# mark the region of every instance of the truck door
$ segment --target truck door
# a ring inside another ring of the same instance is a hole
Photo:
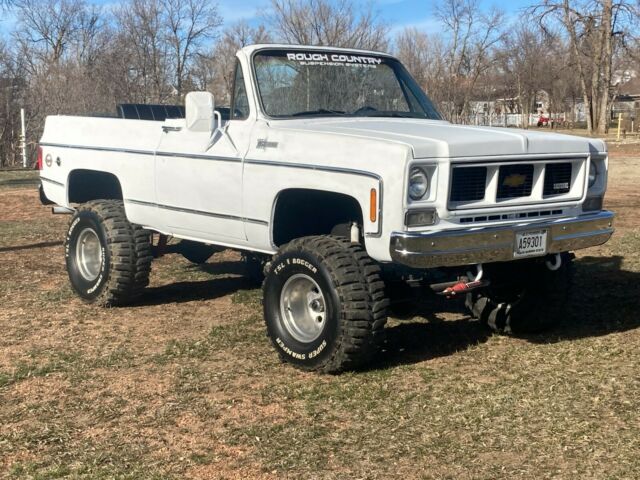
[[[228,114],[223,108],[218,109],[224,115],[222,124],[226,124],[226,133],[217,132],[213,139],[210,132],[193,132],[184,127],[185,121],[166,120],[156,156],[156,195],[158,207],[165,210],[166,225],[169,233],[192,238],[234,244],[246,242],[242,214],[242,178],[243,160],[248,148],[253,122],[247,120],[249,107],[241,66],[237,65],[232,107]]]

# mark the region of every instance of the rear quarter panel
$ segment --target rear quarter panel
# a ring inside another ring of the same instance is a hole
[[[58,205],[69,206],[68,193],[68,180],[71,172],[78,169],[85,169],[111,173],[117,177],[120,182],[124,198],[137,198],[153,202],[155,198],[154,165],[154,151],[157,147],[161,134],[161,122],[107,118],[64,116],[49,116],[46,120],[43,134],[40,144],[43,150],[43,168],[40,174],[46,196]],[[133,222],[148,225],[156,223],[153,209],[127,205],[127,216]]]

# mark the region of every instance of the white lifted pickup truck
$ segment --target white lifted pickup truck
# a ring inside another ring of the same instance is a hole
[[[464,299],[472,314],[497,332],[522,333],[551,326],[561,314],[570,280],[571,251],[605,243],[612,236],[614,214],[602,209],[607,181],[607,148],[601,140],[521,130],[454,125],[444,120],[398,59],[379,52],[283,45],[253,45],[238,51],[231,107],[217,110],[210,92],[192,92],[186,96],[184,117],[155,120],[48,116],[40,145],[41,179],[44,193],[60,210],[73,214],[64,246],[71,285],[82,299],[104,305],[130,303],[147,284],[157,237],[182,239],[189,257],[201,261],[222,248],[236,249],[264,273],[263,304],[268,335],[282,358],[303,369],[335,372],[361,366],[380,348],[393,284],[425,285],[420,295],[436,293]]]

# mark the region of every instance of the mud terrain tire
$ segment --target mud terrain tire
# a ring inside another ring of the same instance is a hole
[[[72,287],[84,301],[105,306],[117,306],[127,304],[140,295],[149,282],[152,255],[149,232],[127,220],[122,202],[117,200],[97,200],[88,202],[78,207],[70,222],[65,242],[66,265]]]
[[[466,303],[473,317],[478,319],[496,333],[504,334],[521,335],[540,333],[556,327],[566,315],[573,274],[572,254],[562,253],[562,266],[556,271],[552,271],[546,267],[544,259],[485,265],[485,277],[493,283],[487,288],[467,294]]]
[[[268,335],[282,359],[301,369],[329,373],[336,373],[361,367],[370,361],[379,348],[386,319],[387,302],[379,268],[366,254],[358,244],[352,244],[346,239],[330,236],[313,236],[293,240],[282,248],[269,265],[263,288],[264,313]]]

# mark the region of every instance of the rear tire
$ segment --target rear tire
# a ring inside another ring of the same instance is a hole
[[[72,287],[83,300],[105,306],[116,306],[128,303],[140,295],[149,282],[149,278],[152,256],[149,232],[127,220],[122,202],[117,200],[96,200],[80,205],[71,220],[65,242],[65,253],[67,270]]]
[[[264,313],[268,335],[282,359],[301,369],[335,373],[360,367],[370,361],[380,344],[385,323],[387,302],[379,269],[358,244],[350,244],[347,240],[330,236],[315,236],[296,239],[283,247],[270,264],[263,286],[264,300]]]
[[[545,264],[545,260],[541,259],[485,265],[485,277],[492,282],[488,288],[468,293],[465,302],[473,317],[478,319],[496,333],[519,335],[539,333],[552,329],[559,325],[567,314],[567,307],[573,276],[572,254],[561,253],[562,265],[557,271],[551,271]]]

